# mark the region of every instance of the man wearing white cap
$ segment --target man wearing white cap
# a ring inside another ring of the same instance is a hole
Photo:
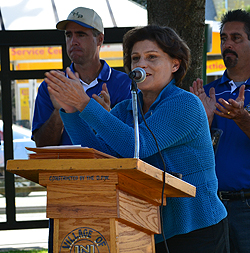
[[[131,81],[125,73],[112,69],[104,60],[100,60],[99,56],[99,52],[104,39],[104,30],[101,18],[94,10],[82,7],[78,7],[71,12],[66,20],[61,21],[56,24],[57,29],[65,31],[67,53],[72,62],[71,66],[66,69],[66,76],[69,70],[78,74],[85,91],[88,95],[96,100],[108,110],[114,106],[115,104],[131,97],[130,88]],[[59,115],[59,111],[60,107],[55,100],[49,93],[47,88],[47,84],[44,80],[39,87],[36,100],[32,128],[32,138],[38,147],[58,145],[70,145],[71,141],[67,133],[64,129],[63,124]]]

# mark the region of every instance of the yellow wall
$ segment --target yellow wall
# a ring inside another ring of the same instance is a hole
[[[219,55],[221,54],[220,45],[220,33],[218,32],[213,32],[212,35],[212,51],[207,53],[207,55]]]

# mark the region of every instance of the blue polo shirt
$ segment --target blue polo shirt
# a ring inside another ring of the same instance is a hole
[[[126,99],[131,98],[131,94],[130,90],[131,80],[126,73],[116,70],[112,68],[103,60],[101,60],[103,67],[100,73],[97,78],[97,84],[94,86],[86,90],[87,95],[90,97],[94,94],[98,94],[101,92],[103,83],[106,83],[110,96],[111,104],[111,108],[115,106],[118,103]],[[32,127],[32,132],[35,130],[40,128],[49,118],[54,110],[54,107],[50,99],[49,93],[47,88],[47,84],[44,80],[39,87],[37,97],[36,97],[34,113]],[[64,129],[61,140],[60,145],[68,145],[72,144],[70,139],[66,131]],[[69,68],[74,72],[75,72],[73,68],[73,62]]]
[[[218,179],[220,191],[238,191],[242,189],[250,189],[250,140],[247,136],[237,125],[232,119],[227,119],[214,114],[214,117],[211,128],[218,128],[223,131],[215,158],[216,166],[216,172]],[[222,98],[227,101],[229,98],[236,100],[239,94],[239,88],[227,77],[226,70],[222,77],[204,86],[205,92],[209,97],[209,89],[214,86],[215,90],[216,100]],[[245,90],[245,98],[244,107],[246,108],[250,106],[250,78],[244,84],[246,85]]]

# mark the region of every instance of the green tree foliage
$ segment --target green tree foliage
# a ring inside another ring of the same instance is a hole
[[[241,0],[237,0],[233,2],[228,9],[228,10],[225,7],[225,1],[224,1],[217,6],[217,16],[215,18],[216,21],[220,21],[222,16],[224,15],[222,14],[224,14],[229,10],[242,9],[248,11],[246,12],[250,12],[250,7],[248,4],[246,7],[245,2],[246,1]]]

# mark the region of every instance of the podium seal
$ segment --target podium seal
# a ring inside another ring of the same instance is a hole
[[[88,227],[80,227],[71,231],[71,232],[66,235],[61,244],[59,252],[64,252],[79,253],[83,252],[96,253],[110,253],[110,250],[108,244],[106,240],[102,234],[96,230]]]

